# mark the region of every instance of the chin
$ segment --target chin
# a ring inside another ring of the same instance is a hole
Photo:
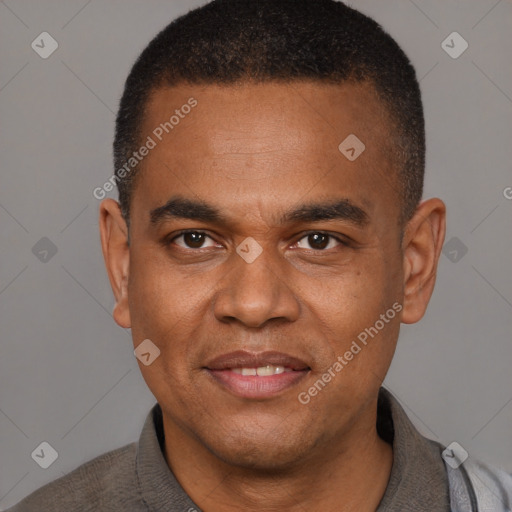
[[[227,464],[231,466],[255,472],[270,473],[279,473],[292,468],[296,466],[301,459],[300,455],[294,450],[276,450],[277,453],[266,450],[262,450],[261,446],[247,447],[245,451],[237,450],[232,450],[227,447],[223,450],[217,451],[215,454]]]
[[[209,439],[206,445],[212,453],[227,464],[249,470],[265,472],[278,472],[292,468],[302,461],[309,450],[313,448],[314,442],[310,439],[303,439],[298,433],[285,428],[279,429],[276,424],[274,430],[240,430],[232,431],[232,436],[215,439]]]

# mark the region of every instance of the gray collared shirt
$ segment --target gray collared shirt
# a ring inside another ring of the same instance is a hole
[[[163,454],[164,439],[161,408],[157,403],[149,413],[138,441],[102,455],[86,463],[67,475],[35,491],[7,512],[104,512],[117,511],[140,512],[196,512],[200,511],[177,481],[167,464]],[[404,511],[427,512],[450,512],[447,474],[441,454],[443,448],[440,444],[425,438],[417,431],[396,399],[385,389],[381,387],[378,404],[378,434],[393,446],[393,463],[388,486],[376,512]]]

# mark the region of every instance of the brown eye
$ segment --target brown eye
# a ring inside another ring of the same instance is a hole
[[[189,232],[184,232],[177,236],[171,241],[177,245],[186,249],[198,249],[207,247],[211,247],[215,245],[212,239],[206,233],[199,231],[187,231]],[[203,244],[209,239],[213,245],[206,246]],[[182,244],[177,242],[182,239]]]
[[[297,243],[298,247],[307,249],[322,250],[329,249],[334,247],[338,244],[344,245],[340,239],[326,233],[319,232],[315,232],[306,235],[301,239]],[[309,247],[304,244],[303,240],[306,240]]]
[[[192,248],[199,248],[203,245],[205,237],[206,236],[202,233],[196,232],[189,232],[191,233],[186,233],[183,235],[183,239],[186,245],[187,245]]]
[[[314,234],[308,235],[308,242],[313,248],[318,249],[325,249],[325,247],[327,247],[329,241],[329,237],[328,236],[323,234],[317,233],[318,234]]]

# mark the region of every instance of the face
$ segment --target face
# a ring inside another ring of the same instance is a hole
[[[156,144],[143,159],[132,199],[130,214],[130,246],[108,252],[109,240],[126,236],[124,225],[111,203],[105,207],[104,248],[117,301],[115,317],[120,325],[131,328],[135,347],[148,338],[161,352],[149,366],[139,364],[144,378],[163,410],[166,432],[179,431],[225,462],[246,467],[272,468],[293,464],[341,438],[348,442],[363,428],[374,428],[372,408],[394,352],[401,318],[407,310],[406,282],[418,267],[404,256],[391,128],[386,111],[369,84],[267,83],[237,86],[185,86],[156,90],[149,103],[143,131],[143,142],[150,136]],[[366,146],[363,152],[339,149],[338,145],[353,133]],[[166,133],[159,129],[178,108],[180,120]],[[198,102],[191,108],[180,109],[192,98]]]

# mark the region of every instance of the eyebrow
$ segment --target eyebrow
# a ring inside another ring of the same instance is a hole
[[[369,215],[363,209],[347,199],[338,199],[333,201],[302,204],[284,213],[278,219],[278,223],[283,224],[298,222],[316,222],[328,220],[343,220],[351,223],[358,227],[365,227],[369,222]],[[219,224],[229,224],[229,220],[218,208],[203,201],[174,196],[165,204],[150,211],[150,221],[152,225],[156,225],[168,219],[175,218],[186,219]]]

